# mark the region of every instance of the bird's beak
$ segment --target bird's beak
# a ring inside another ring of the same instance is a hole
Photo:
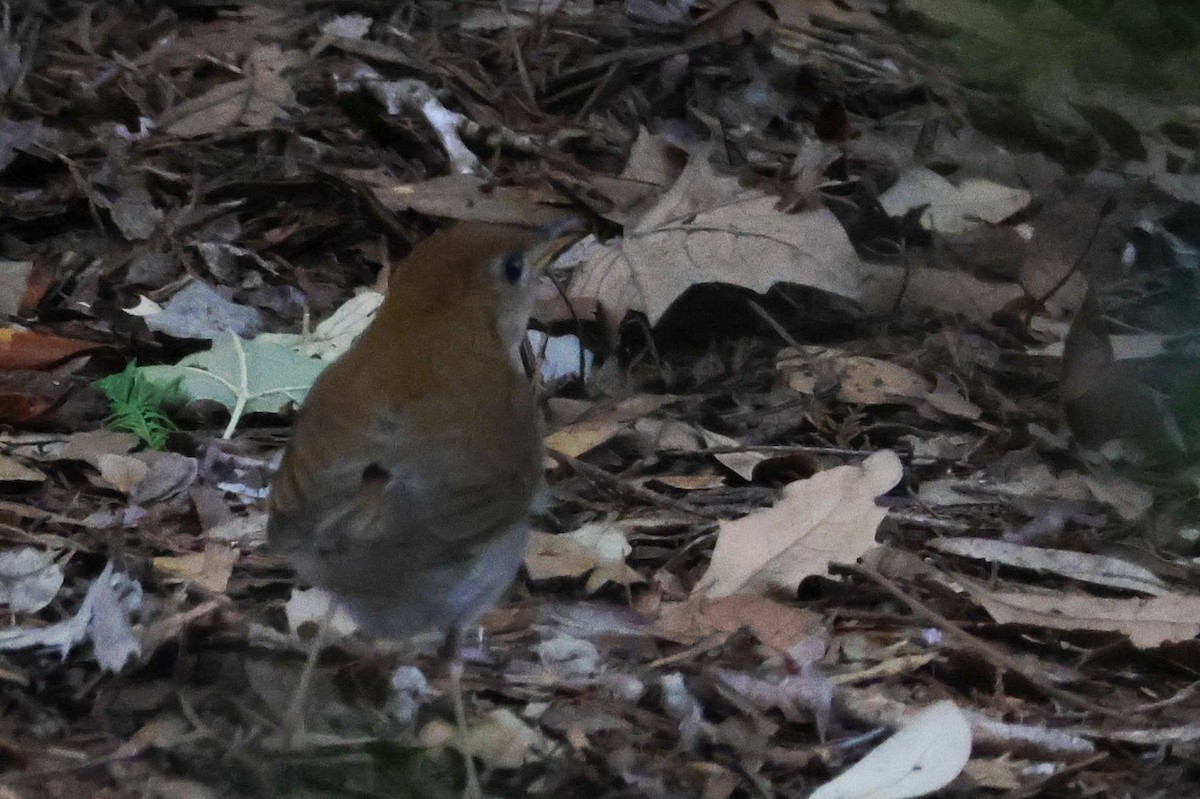
[[[534,268],[538,274],[543,273],[556,258],[570,247],[585,237],[590,231],[583,220],[574,216],[568,216],[543,228],[537,232],[534,242],[527,251],[526,263]]]

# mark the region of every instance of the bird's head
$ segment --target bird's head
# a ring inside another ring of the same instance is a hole
[[[393,272],[382,315],[393,324],[409,328],[418,325],[428,325],[467,328],[478,322],[485,322],[497,332],[506,350],[514,352],[522,339],[534,303],[534,285],[557,256],[588,232],[580,219],[569,217],[541,229],[482,223],[464,223],[436,232],[420,242]]]

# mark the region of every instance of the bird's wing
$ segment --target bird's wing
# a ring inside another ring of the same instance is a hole
[[[377,544],[406,550],[419,561],[457,556],[461,549],[523,519],[539,483],[524,476],[531,473],[521,458],[541,459],[536,430],[532,425],[500,449],[480,447],[470,432],[454,426],[434,427],[419,423],[413,407],[378,411],[354,426],[324,412],[300,418],[272,491],[270,541],[280,551],[330,557],[351,548],[369,548]],[[335,441],[338,452],[328,451]]]

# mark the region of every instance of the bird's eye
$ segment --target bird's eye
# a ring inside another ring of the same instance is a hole
[[[516,284],[520,281],[523,271],[523,258],[520,252],[509,253],[505,260],[503,265],[505,278],[512,284]]]

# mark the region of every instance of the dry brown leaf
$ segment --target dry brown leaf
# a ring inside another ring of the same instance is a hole
[[[817,638],[822,643],[813,649],[814,659],[820,657],[824,650],[824,631],[820,616],[814,613],[786,605],[766,597],[747,595],[732,595],[714,598],[695,596],[684,602],[668,604],[663,607],[655,628],[656,635],[683,644],[692,645],[714,636],[727,636],[747,626],[761,643],[780,652],[787,652],[804,639]]]
[[[88,341],[68,338],[12,327],[2,327],[0,331],[0,371],[9,372],[30,369],[46,369],[77,355],[102,348],[104,345]]]
[[[392,212],[411,211],[455,220],[528,225],[549,225],[562,217],[565,200],[550,189],[495,186],[482,177],[459,174],[436,177],[418,183],[400,182],[382,169],[342,170],[347,178],[365,183],[383,206]]]
[[[990,322],[992,315],[1010,303],[1024,297],[1024,290],[1015,282],[994,282],[983,280],[966,273],[915,265],[909,267],[864,263],[861,270],[863,291],[862,304],[868,313],[892,313],[897,306],[910,309],[933,309],[948,313],[959,314],[975,322]]]
[[[244,72],[248,76],[219,84],[201,95],[178,105],[164,113],[158,124],[170,134],[183,137],[195,137],[213,134],[238,126],[254,128],[265,127],[277,119],[286,117],[297,104],[291,84],[280,73],[302,62],[303,56],[299,51],[284,51],[276,44],[265,44],[254,48],[249,54]]]
[[[554,432],[545,438],[544,442],[547,449],[569,457],[575,458],[605,443],[622,431],[624,423],[610,419],[599,419],[575,423]]]
[[[1069,199],[1042,211],[1034,223],[1034,230],[1020,274],[1020,282],[1031,297],[1040,299],[1049,296],[1054,289],[1053,301],[1059,306],[1074,310],[1081,304],[1087,283],[1077,269],[1066,285],[1059,285],[1079,263],[1092,241],[1101,212],[1101,200],[1090,202],[1078,199]]]
[[[646,482],[657,483],[672,488],[683,491],[707,490],[725,485],[725,479],[720,475],[713,473],[700,473],[688,475],[675,475],[655,476]]]
[[[903,366],[871,357],[847,355],[834,349],[814,345],[800,348],[785,348],[777,355],[776,366],[784,375],[789,386],[801,393],[814,396],[833,385],[837,386],[837,399],[844,402],[867,405],[903,403],[923,409],[928,415],[934,410],[949,415],[973,420],[982,416],[982,410],[964,398],[955,385],[940,375],[935,387],[931,388],[927,380],[915,372]]]
[[[896,453],[886,450],[871,454],[861,465],[836,467],[785,486],[781,499],[773,507],[721,524],[710,567],[695,587],[693,594],[716,597],[739,593],[761,593],[774,588],[794,592],[805,577],[826,574],[830,562],[853,562],[875,543],[875,531],[887,512],[875,503],[875,498],[893,488],[904,474]]]
[[[104,482],[125,494],[130,494],[134,489],[149,473],[150,469],[148,465],[134,456],[106,453],[99,455],[96,460],[96,465]]]
[[[851,356],[844,359],[838,394],[838,399],[845,402],[869,405],[894,403],[900,401],[921,400],[929,394],[930,390],[927,382],[918,374],[902,366],[878,359],[861,356]]]
[[[972,597],[1000,624],[1023,624],[1061,630],[1086,630],[1124,633],[1138,648],[1151,648],[1167,643],[1189,640],[1200,634],[1200,596],[1171,594],[1145,599],[1118,599],[1057,592],[1042,594],[1011,592],[992,592],[981,586],[971,589]]]
[[[999,223],[1021,210],[1031,202],[1032,195],[1026,190],[1004,186],[984,179],[966,179],[958,187],[929,168],[916,166],[903,173],[894,185],[879,197],[880,204],[890,216],[899,217],[912,210],[925,206],[920,221],[926,229],[946,234],[959,234],[984,222]]]
[[[189,582],[215,593],[224,593],[233,569],[240,555],[238,550],[222,543],[209,542],[203,552],[193,553],[182,556],[162,556],[153,559],[153,565],[168,581]]]
[[[611,581],[626,586],[643,581],[642,577],[624,562],[631,550],[624,531],[615,525],[604,523],[587,524],[571,533],[559,534],[533,533],[526,549],[524,563],[530,578],[534,582],[557,578],[573,578],[588,574],[586,589],[590,595]]]

